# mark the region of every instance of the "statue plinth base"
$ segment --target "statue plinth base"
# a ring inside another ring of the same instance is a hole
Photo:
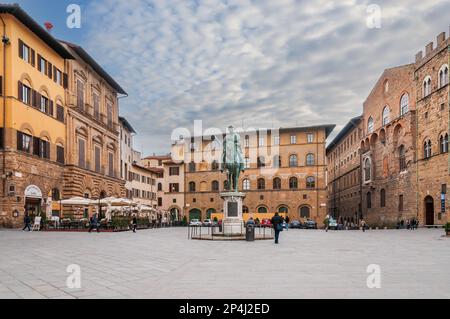
[[[223,228],[223,232],[224,236],[239,236],[245,233],[244,227],[243,214],[243,201],[246,196],[246,194],[238,192],[227,192],[219,194],[224,201],[224,205],[223,212],[224,210]]]

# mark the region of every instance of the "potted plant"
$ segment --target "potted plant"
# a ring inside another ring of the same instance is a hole
[[[444,227],[446,234],[446,236],[450,236],[450,222],[449,222],[445,224]]]

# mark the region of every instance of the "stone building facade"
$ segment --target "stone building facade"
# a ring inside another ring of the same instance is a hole
[[[362,116],[352,118],[327,147],[327,168],[328,190],[328,198],[327,205],[329,214],[340,221],[341,223],[348,222],[355,222],[359,219],[361,212],[361,166],[360,141],[363,135],[362,124]]]
[[[76,59],[66,61],[66,69],[68,73],[68,84],[66,92],[67,112],[66,122],[68,150],[64,175],[63,193],[66,198],[77,196],[86,197],[95,199],[107,197],[124,197],[126,193],[124,186],[124,182],[120,177],[120,154],[119,115],[118,94],[127,94],[93,59],[83,48],[72,43],[61,42]]]
[[[418,220],[421,225],[441,225],[448,220],[449,202],[447,191],[450,171],[450,158],[448,150],[448,137],[450,129],[449,100],[449,77],[450,41],[444,32],[437,35],[436,44],[432,42],[426,46],[425,54],[421,51],[416,56],[415,63],[388,69],[382,75],[365,102],[361,121],[363,133],[359,146],[361,175],[361,204],[360,216],[373,226],[395,226],[399,221],[413,218]],[[337,196],[334,184],[330,183],[328,189],[330,212],[346,210],[346,204],[342,203],[336,208],[332,200]],[[334,151],[328,153],[328,173],[332,172],[336,160]],[[331,174],[333,180],[344,177],[345,173]],[[330,148],[334,147],[342,141],[336,140]]]
[[[263,129],[239,132],[245,159],[245,172],[241,174],[239,182],[239,190],[247,194],[244,203],[244,213],[258,214],[270,219],[276,211],[288,215],[293,220],[313,219],[321,225],[326,215],[326,156],[325,152],[326,140],[335,125],[321,125],[312,127],[297,127],[267,130]],[[184,144],[184,150],[183,159],[185,163],[185,192],[186,216],[190,219],[206,219],[217,213],[223,213],[223,202],[219,194],[227,189],[225,174],[220,172],[222,151],[220,141],[224,135],[198,136],[176,142],[177,147]],[[178,161],[180,150],[176,151]]]
[[[415,163],[416,155],[415,137],[416,133],[416,98],[414,80],[414,64],[409,64],[385,70],[363,105],[363,136],[361,140],[362,194],[362,216],[368,223],[381,226],[394,227],[398,221],[416,218],[416,167]]]
[[[185,205],[184,200],[185,196],[184,191],[184,165],[183,161],[177,161],[173,160],[171,155],[166,155],[162,156],[149,156],[143,160],[143,164],[158,171],[157,184],[157,205],[158,209],[164,212],[168,212],[172,221],[181,221],[183,218],[185,210]]]
[[[450,39],[444,32],[437,35],[436,45],[432,42],[426,46],[425,53],[419,52],[416,56],[415,71],[417,98],[417,120],[418,134],[417,141],[418,157],[417,196],[419,221],[424,224],[442,224],[448,220],[447,216],[450,212],[448,194],[448,187],[450,180],[450,156],[448,150],[448,136],[450,132],[449,93]]]
[[[2,102],[0,108],[0,159],[1,181],[0,208],[0,227],[17,227],[23,225],[23,216],[26,211],[33,216],[45,216],[52,213],[53,199],[57,200],[60,196],[65,157],[66,135],[64,121],[65,109],[64,80],[64,68],[65,60],[72,59],[72,55],[56,40],[17,5],[9,5],[1,4],[0,14],[5,24],[5,35],[9,40],[0,51],[1,60],[0,69]]]

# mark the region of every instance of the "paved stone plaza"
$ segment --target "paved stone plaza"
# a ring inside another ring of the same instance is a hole
[[[173,229],[146,230],[136,233],[30,233],[8,230],[0,231],[0,298],[343,298],[450,298],[450,239],[443,238],[443,230],[422,229],[414,232],[389,230],[369,231],[365,233],[357,231],[325,231],[292,230],[282,233],[281,244],[277,246],[270,241],[246,242],[228,242],[188,241],[187,229]],[[66,285],[67,274],[66,269],[69,264],[78,264],[81,268],[82,289],[69,289]],[[380,265],[382,274],[381,289],[369,289],[365,283],[369,274],[365,271],[370,263]]]

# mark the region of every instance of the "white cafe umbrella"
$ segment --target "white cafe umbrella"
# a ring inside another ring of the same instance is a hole
[[[83,197],[74,197],[69,199],[63,200],[60,201],[61,205],[65,205],[82,206],[86,206],[93,205],[96,203],[91,200]]]

